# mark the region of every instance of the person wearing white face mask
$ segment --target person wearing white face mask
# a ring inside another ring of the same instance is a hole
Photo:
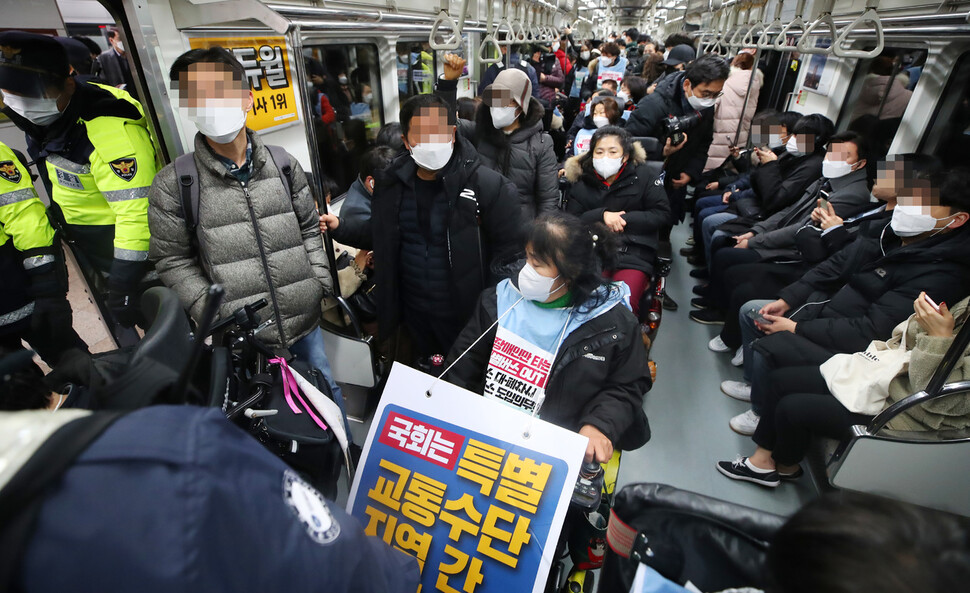
[[[570,131],[571,135],[567,134],[567,149],[571,148],[571,154],[578,156],[589,150],[591,139],[596,130],[612,125],[619,126],[624,125],[623,112],[615,98],[604,89],[601,95],[594,97],[587,105],[587,113],[578,115],[577,120]]]
[[[515,185],[485,165],[472,144],[456,131],[454,107],[437,95],[418,95],[403,103],[400,114],[401,136],[408,153],[397,158],[376,179],[369,227],[373,243],[378,334],[382,340],[392,336],[402,326],[410,340],[413,357],[406,362],[425,369],[430,357],[445,355],[473,310],[480,292],[494,283],[493,273],[517,259],[523,248],[520,197]],[[448,62],[451,69],[458,63]]]
[[[109,294],[96,296],[106,300],[114,318],[121,326],[130,327],[142,320],[138,302],[144,279],[150,268],[148,263],[149,231],[147,215],[149,187],[156,171],[155,152],[142,106],[127,93],[106,85],[79,81],[73,76],[65,48],[52,37],[15,31],[0,32],[0,46],[7,48],[0,56],[0,91],[3,97],[5,115],[27,135],[29,156],[46,166],[52,200],[58,204],[66,224],[66,235],[95,269],[88,272],[105,275]]]
[[[601,55],[589,62],[589,71],[582,89],[583,96],[591,95],[594,91],[603,88],[603,82],[607,80],[615,81],[618,85],[625,75],[628,64],[627,58],[621,55],[622,51],[618,45],[611,41],[600,46]]]
[[[652,385],[637,321],[626,304],[629,293],[624,284],[606,282],[602,273],[616,261],[617,240],[602,223],[587,224],[574,216],[556,211],[539,217],[529,230],[526,248],[526,261],[517,274],[484,292],[475,311],[448,355],[446,366],[456,363],[441,378],[589,438],[586,461],[606,462],[616,450],[634,450],[649,440],[649,426],[642,408],[643,397]],[[498,339],[514,342],[534,360],[548,361],[539,367],[549,369],[537,388],[523,393],[523,397],[503,399],[495,385],[502,371],[489,364]],[[607,343],[595,341],[607,326],[614,337]]]
[[[617,268],[611,272],[611,278],[626,283],[631,293],[631,301],[634,313],[640,315],[639,306],[643,293],[649,286],[659,245],[659,231],[670,219],[669,204],[662,186],[646,164],[646,155],[639,143],[634,143],[629,133],[619,127],[608,126],[593,133],[590,149],[585,154],[568,159],[564,167],[564,176],[570,183],[566,199],[566,211],[581,217],[586,223],[602,222],[614,233],[618,235],[622,247]]]
[[[110,26],[106,31],[107,39],[110,47],[108,51],[103,52],[94,60],[92,74],[106,81],[112,86],[128,90],[133,93],[135,88],[120,30]]]
[[[843,132],[832,137],[825,160],[834,162],[846,161],[852,171],[830,179],[823,177],[811,184],[798,200],[773,215],[750,226],[746,233],[733,236],[732,241],[712,240],[711,281],[706,287],[694,291],[704,300],[691,303],[703,309],[689,313],[690,319],[703,324],[721,324],[727,316],[733,314],[731,293],[735,287],[741,284],[737,275],[742,275],[748,264],[777,261],[790,262],[794,265],[804,260],[798,248],[797,235],[802,228],[811,224],[814,209],[826,201],[839,217],[847,218],[868,210],[870,198],[867,166],[872,152],[867,139],[853,132]]]
[[[472,142],[485,166],[500,173],[515,184],[521,197],[522,223],[532,220],[539,214],[557,209],[559,198],[557,171],[557,161],[552,139],[543,129],[545,111],[541,103],[532,96],[531,82],[525,73],[516,69],[506,69],[499,73],[492,84],[485,88],[482,97],[483,103],[477,112],[475,121],[458,120],[458,133]],[[454,54],[444,54],[445,73],[436,86],[436,93],[452,105],[457,105],[457,80],[466,62]]]
[[[713,105],[720,94],[730,71],[727,62],[717,54],[708,54],[698,58],[689,64],[684,72],[672,73],[660,80],[654,92],[643,98],[632,113],[625,127],[633,136],[650,136],[658,139],[658,150],[650,158],[666,158],[664,185],[671,203],[672,216],[671,225],[663,229],[660,240],[669,243],[672,226],[682,221],[686,215],[685,200],[688,185],[700,182],[713,136],[714,114]],[[685,134],[680,144],[674,145],[666,130],[665,123],[671,116],[679,118],[697,114],[698,120]],[[678,304],[667,294],[664,304],[668,310],[676,310]],[[686,50],[693,51],[689,46]]]
[[[872,224],[861,230],[854,241],[777,293],[779,298],[772,302],[748,303],[768,322],[752,325],[750,338],[767,334],[745,350],[745,368],[757,369],[750,376],[751,421],[747,427],[758,429],[777,374],[812,367],[818,377],[818,367],[834,354],[864,352],[872,340],[883,340],[892,335],[892,329],[912,315],[914,302],[923,292],[937,303],[957,303],[970,293],[970,262],[966,255],[970,245],[970,169],[960,168],[916,174],[916,183],[900,189],[890,224]],[[770,451],[770,444],[759,440],[756,432],[756,441]],[[899,214],[901,207],[906,207],[912,217]]]
[[[305,174],[298,161],[281,148],[267,145],[246,127],[247,114],[253,107],[253,98],[243,66],[229,50],[218,46],[191,50],[176,58],[169,71],[170,80],[187,115],[199,130],[194,139],[194,149],[160,171],[152,184],[148,216],[153,235],[149,252],[163,283],[177,293],[182,304],[196,322],[201,318],[209,285],[221,283],[229,296],[219,309],[222,317],[262,297],[267,299],[270,322],[256,336],[271,348],[285,348],[323,373],[336,400],[342,406],[342,391],[333,380],[319,324],[321,299],[333,291],[333,281],[319,227],[319,218]]]

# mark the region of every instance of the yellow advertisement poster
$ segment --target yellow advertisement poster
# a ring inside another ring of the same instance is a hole
[[[265,130],[299,121],[299,107],[295,97],[285,37],[280,36],[268,37],[198,37],[190,39],[190,44],[193,49],[219,45],[231,51],[243,66],[254,96],[254,105],[247,118],[247,126],[255,131]]]

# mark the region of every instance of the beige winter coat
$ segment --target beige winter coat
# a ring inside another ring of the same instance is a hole
[[[751,86],[751,94],[746,107],[744,103],[752,71],[731,67],[731,72],[724,85],[723,94],[719,99],[715,109],[714,132],[713,140],[708,152],[708,159],[704,170],[708,171],[721,165],[730,155],[729,147],[733,142],[739,123],[742,123],[741,133],[738,137],[737,145],[743,147],[747,141],[752,119],[756,110],[764,76],[760,70],[754,69],[755,79]]]
[[[889,93],[883,105],[883,97],[886,92],[886,86],[890,79],[887,75],[867,75],[852,115],[853,120],[865,115],[878,115],[880,120],[901,118],[913,94],[906,86],[908,79],[907,75],[903,73],[893,78]]]
[[[928,335],[915,319],[911,318],[907,326],[907,344],[914,344],[909,365],[908,373],[899,375],[890,383],[887,407],[919,391],[925,389],[958,331],[970,316],[968,309],[969,298],[961,301],[950,309],[956,321],[954,336],[943,338]],[[970,395],[955,395],[912,408],[900,414],[887,424],[887,429],[917,431],[962,429],[970,427]],[[970,380],[970,349],[963,355],[948,378],[947,382]]]

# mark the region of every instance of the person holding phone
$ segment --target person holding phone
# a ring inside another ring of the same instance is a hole
[[[818,365],[835,354],[864,351],[872,339],[882,339],[912,313],[912,302],[922,291],[932,295],[935,302],[957,302],[970,294],[970,262],[965,255],[970,246],[970,168],[957,168],[920,179],[908,195],[900,195],[889,225],[872,225],[848,246],[807,272],[801,279],[780,290],[776,301],[746,303],[741,313],[756,307],[769,324],[756,323],[745,314],[740,317],[746,383],[722,384],[722,389],[734,398],[751,400],[752,409],[731,419],[731,428],[742,434],[753,434],[765,412],[771,385],[770,373],[779,368]]]
[[[697,201],[695,224],[695,248],[690,254],[689,263],[696,266],[712,262],[712,253],[727,244],[732,236],[748,232],[754,224],[779,212],[798,200],[804,193],[822,174],[822,162],[830,139],[834,132],[834,124],[827,118],[818,114],[803,116],[794,112],[784,112],[768,118],[767,146],[756,148],[757,160],[747,179],[741,178],[725,183],[719,181],[720,200],[703,198]],[[718,208],[703,212],[712,205]],[[715,237],[722,237],[720,242],[715,241]]]
[[[851,412],[830,392],[818,365],[806,365],[772,370],[762,418],[752,436],[757,447],[750,456],[716,463],[717,470],[728,478],[776,488],[782,481],[795,479],[803,474],[799,466],[814,435],[843,439],[852,425],[869,423],[873,416]],[[913,314],[906,325],[895,329],[892,338],[906,337],[901,342],[911,353],[909,365],[889,385],[883,410],[926,388],[957,333],[970,315],[970,299],[964,297],[951,311],[943,301],[938,306],[926,292],[921,292],[912,303]],[[956,395],[908,409],[887,423],[888,429],[909,431],[961,430],[970,427],[970,397]],[[970,349],[962,357],[946,381],[951,382],[970,379]]]
[[[731,284],[726,279],[732,268],[740,265],[774,261],[801,261],[795,237],[799,230],[811,221],[811,216],[820,198],[827,196],[837,213],[847,216],[855,215],[867,209],[870,198],[867,164],[871,154],[870,143],[862,136],[848,131],[833,137],[822,164],[823,176],[814,183],[797,202],[767,219],[754,224],[748,232],[733,236],[734,248],[728,248],[728,242],[721,242],[722,248],[714,252],[712,241],[711,281],[707,288],[695,291],[702,299],[695,299],[691,304],[699,309],[689,314],[693,321],[704,324],[723,324],[730,301]]]

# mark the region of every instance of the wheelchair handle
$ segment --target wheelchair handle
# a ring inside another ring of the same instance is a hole
[[[257,326],[259,320],[255,313],[269,305],[265,298],[261,298],[236,310],[229,316],[213,323],[210,330],[205,335],[208,337],[220,332],[233,325],[237,325],[244,328],[248,325]]]

